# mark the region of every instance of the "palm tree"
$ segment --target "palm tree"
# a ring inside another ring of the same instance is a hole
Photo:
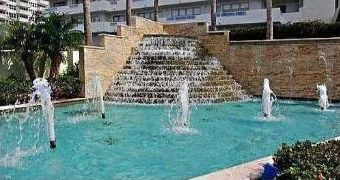
[[[131,25],[131,0],[126,0],[126,25],[129,26]]]
[[[266,1],[267,9],[267,25],[266,38],[270,40],[274,39],[273,38],[273,26],[272,11],[272,0],[268,0]]]
[[[38,49],[41,51],[44,56],[42,57],[46,57],[51,60],[50,74],[49,78],[54,78],[58,76],[60,65],[63,59],[62,53],[60,52],[67,50],[78,47],[81,43],[82,36],[80,32],[72,30],[78,22],[74,19],[66,19],[64,15],[52,14],[47,15],[39,17],[37,20],[36,31],[36,36],[39,43]]]
[[[9,55],[14,59],[18,59],[22,62],[23,62],[26,72],[28,75],[30,80],[33,81],[36,77],[36,75],[34,69],[35,58],[34,55],[37,49],[38,42],[37,41],[34,33],[35,25],[33,24],[28,24],[17,21],[15,21],[11,23],[6,27],[7,32],[6,36],[3,41],[4,46],[2,47],[5,49],[10,49],[14,51]]]
[[[85,41],[85,45],[91,45],[93,44],[92,37],[91,19],[90,10],[90,0],[83,0],[83,9],[84,25],[84,29]]]
[[[217,9],[216,5],[217,1],[216,3],[217,0],[211,0],[211,25],[210,30],[212,31],[216,31],[216,7]]]
[[[159,0],[154,0],[154,21],[158,21],[159,6]]]

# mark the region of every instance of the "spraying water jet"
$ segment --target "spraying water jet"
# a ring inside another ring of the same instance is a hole
[[[323,110],[328,110],[326,109],[330,106],[329,104],[327,92],[327,88],[325,84],[321,85],[317,85],[317,90],[319,93],[319,105],[322,111]]]
[[[94,110],[100,112],[103,119],[105,119],[105,109],[103,95],[101,83],[100,78],[98,75],[95,75],[91,82],[90,96],[92,99],[94,103]],[[96,102],[98,103],[95,103]]]
[[[50,147],[52,149],[56,148],[56,138],[54,126],[54,107],[52,103],[50,93],[51,95],[51,88],[49,84],[46,79],[42,78],[38,78],[33,81],[33,89],[35,90],[31,96],[30,105],[35,101],[35,97],[39,97],[42,109],[46,122]]]
[[[263,86],[262,101],[262,107],[263,115],[265,118],[269,118],[271,117],[272,107],[272,103],[277,100],[276,96],[272,90],[271,91],[269,80],[270,79],[266,78],[265,77]]]

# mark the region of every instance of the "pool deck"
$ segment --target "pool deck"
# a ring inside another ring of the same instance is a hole
[[[273,163],[272,155],[267,157],[263,158],[243,164],[232,167],[201,176],[190,179],[193,180],[244,180],[255,179],[259,177],[260,177],[260,173],[263,169],[263,165],[267,163]]]

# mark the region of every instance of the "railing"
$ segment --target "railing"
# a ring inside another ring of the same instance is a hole
[[[196,19],[195,15],[190,15],[188,16],[183,16],[169,17],[165,19],[168,21],[176,21],[191,20]]]
[[[116,32],[117,30],[118,25],[122,25],[126,23],[124,22],[92,22],[91,24],[93,33],[94,32]],[[84,29],[83,24],[79,24],[73,29],[75,30],[82,31],[83,33]]]

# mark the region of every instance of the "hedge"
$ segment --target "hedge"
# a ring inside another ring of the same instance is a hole
[[[19,103],[27,103],[29,99],[29,95],[32,91],[31,87],[33,82],[24,79],[20,79],[9,77],[4,79],[0,79],[0,106],[8,105],[12,105],[19,101]],[[52,88],[52,99],[54,100],[59,99],[63,99],[79,97],[81,92],[81,84],[80,79],[69,76],[62,76],[56,79],[49,80]]]
[[[316,179],[316,177],[321,176],[325,177],[327,179],[340,179],[340,141],[333,140],[323,143],[316,144],[309,141],[301,142],[297,142],[296,144],[290,145],[283,144],[281,148],[278,150],[274,156],[274,161],[280,171],[280,175],[277,179]]]
[[[303,38],[323,38],[336,37],[340,37],[340,23],[334,23],[330,24],[319,21],[312,21],[308,22],[302,22],[283,24],[274,24],[274,39],[282,39]],[[262,40],[266,39],[266,27],[264,26],[251,27],[238,27],[229,29],[230,31],[230,40],[236,40],[234,41],[243,40]]]

